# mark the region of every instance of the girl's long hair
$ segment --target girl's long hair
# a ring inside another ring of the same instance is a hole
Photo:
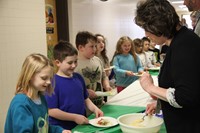
[[[125,41],[129,41],[131,44],[131,49],[129,53],[133,56],[135,63],[136,65],[137,63],[137,55],[136,55],[133,43],[130,37],[126,36],[121,37],[118,41],[116,46],[116,50],[111,61],[111,63],[112,63],[115,56],[123,53],[122,48],[121,50],[121,46]]]
[[[32,54],[28,56],[27,56],[22,66],[18,81],[16,87],[16,89],[15,94],[22,93],[26,94],[28,93],[31,98],[35,90],[32,86],[31,84],[31,80],[34,75],[39,72],[44,68],[46,67],[50,67],[52,70],[52,78],[53,76],[53,66],[50,60],[45,56],[41,54],[35,53],[36,54]],[[46,91],[50,94],[53,92],[53,88],[50,84]],[[41,93],[40,91],[39,93]]]
[[[99,36],[100,36],[105,40],[103,42],[105,46],[104,47],[103,51],[101,52],[101,56],[102,56],[105,63],[106,65],[108,63],[109,65],[109,59],[107,55],[106,44],[106,40],[104,36],[100,34],[95,34],[96,38]]]

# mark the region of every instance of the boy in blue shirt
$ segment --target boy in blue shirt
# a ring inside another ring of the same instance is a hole
[[[50,96],[46,96],[46,99],[48,104],[50,119],[49,117],[49,122],[54,125],[59,125],[63,127],[65,129],[70,129],[74,128],[77,124],[88,124],[88,120],[86,117],[86,106],[91,112],[95,113],[96,117],[103,116],[103,112],[91,102],[92,101],[88,98],[88,94],[84,80],[80,74],[74,72],[75,68],[77,67],[78,53],[77,51],[70,43],[66,42],[60,42],[54,47],[53,52],[54,56],[55,64],[58,68],[57,72],[54,76],[55,84],[54,82],[55,88],[54,95]]]

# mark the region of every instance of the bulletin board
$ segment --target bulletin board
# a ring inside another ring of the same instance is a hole
[[[53,55],[52,50],[54,46],[54,45],[58,43],[57,29],[57,25],[56,10],[55,0],[45,0],[45,8],[46,24],[46,34],[48,53],[47,57],[51,59],[54,57],[52,57]]]

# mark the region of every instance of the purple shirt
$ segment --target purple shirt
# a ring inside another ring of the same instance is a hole
[[[85,116],[86,114],[86,110],[85,99],[89,98],[88,97],[88,92],[87,92],[84,80],[79,73],[75,73],[74,72],[73,77],[69,78],[63,77],[56,75],[54,76],[55,80],[55,89],[53,94],[51,95],[53,96],[46,96],[47,104],[48,104],[48,108],[57,108],[61,110],[69,113],[73,113],[83,115]],[[56,125],[60,125],[61,126],[65,129],[69,129],[70,130],[76,126],[77,125],[75,122],[69,121],[64,121],[56,119],[52,117],[49,117],[49,120],[50,124]]]

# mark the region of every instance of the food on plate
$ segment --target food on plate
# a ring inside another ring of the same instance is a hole
[[[97,120],[97,124],[100,125],[107,126],[105,125],[111,124],[108,120],[101,118],[98,122]]]
[[[110,95],[116,95],[117,91],[113,89],[112,90],[107,92],[109,96]]]
[[[89,121],[90,124],[96,127],[110,127],[114,126],[118,124],[117,120],[115,118],[109,117],[104,116],[104,117],[95,118],[90,120]]]
[[[135,76],[139,76],[139,77],[143,75],[143,73],[141,72],[137,72],[139,73],[134,73]]]
[[[113,90],[105,92],[99,91],[97,91],[95,92],[97,96],[112,96],[117,94],[117,90],[115,89],[111,89]]]

